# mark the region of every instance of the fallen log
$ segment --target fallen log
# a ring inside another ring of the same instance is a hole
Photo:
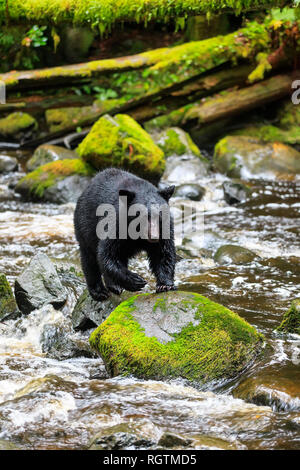
[[[138,85],[144,93],[155,93],[164,88],[182,84],[202,74],[227,63],[237,63],[241,61],[252,61],[260,51],[270,55],[280,47],[285,53],[285,38],[294,39],[295,46],[300,43],[299,34],[299,23],[283,22],[275,27],[272,22],[267,21],[261,25],[256,22],[249,23],[246,27],[225,36],[220,36],[202,41],[189,42],[175,47],[157,49],[132,56],[105,60],[93,61],[86,63],[28,71],[13,71],[0,75],[0,80],[6,85],[7,91],[48,87],[66,83],[77,83],[82,80],[86,81],[99,76],[116,74],[109,78],[110,87],[116,87],[123,91],[119,84],[119,76],[116,72],[128,73],[128,81],[126,74],[122,77],[123,87],[134,95]],[[128,82],[132,84],[131,90]],[[295,49],[291,53],[296,54]],[[133,76],[131,71],[136,72]]]
[[[196,122],[198,127],[213,122],[241,114],[289,95],[292,91],[292,83],[295,78],[295,74],[281,74],[258,83],[238,90],[225,91],[221,93],[195,103],[183,107],[172,112],[168,115],[164,115],[147,122],[145,126],[147,130],[156,129],[161,129],[174,126],[184,126],[190,121]]]

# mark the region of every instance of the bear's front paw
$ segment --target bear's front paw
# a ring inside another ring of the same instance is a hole
[[[105,289],[95,288],[97,289],[89,289],[89,292],[94,301],[103,301],[107,299],[110,295],[109,291]]]
[[[123,284],[125,289],[132,292],[138,291],[142,289],[147,283],[142,277],[134,273],[130,272],[129,272],[125,281]]]
[[[108,287],[109,291],[117,295],[121,295],[123,291],[123,290],[120,286],[114,285],[109,284],[108,286],[107,284],[107,289]]]
[[[171,285],[158,285],[156,288],[156,292],[158,293],[172,291],[177,290],[177,289],[173,284]]]

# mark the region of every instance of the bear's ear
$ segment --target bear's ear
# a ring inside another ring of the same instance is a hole
[[[169,200],[172,196],[174,192],[175,188],[175,186],[173,185],[168,187],[167,187],[161,190],[159,190],[159,194],[168,202]]]
[[[131,203],[133,200],[135,196],[135,193],[132,191],[125,189],[120,189],[119,192],[119,197],[123,196],[127,197],[127,203]]]

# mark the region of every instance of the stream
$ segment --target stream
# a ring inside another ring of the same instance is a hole
[[[200,183],[207,188],[205,196],[198,204],[204,211],[204,235],[193,234],[186,237],[178,248],[180,259],[177,264],[176,283],[179,289],[200,293],[238,313],[266,336],[268,344],[263,354],[240,377],[213,390],[198,390],[181,381],[162,382],[156,381],[143,381],[132,378],[107,378],[102,361],[96,358],[80,357],[59,361],[42,354],[39,337],[43,325],[54,312],[42,309],[20,319],[0,322],[0,449],[10,445],[14,448],[29,449],[86,449],[96,434],[132,433],[141,437],[140,441],[130,442],[126,448],[144,448],[152,442],[152,448],[159,448],[158,442],[164,432],[175,433],[183,439],[180,448],[214,449],[300,449],[300,336],[280,336],[273,332],[293,299],[299,297],[300,277],[300,239],[299,235],[300,181],[249,180],[253,191],[248,201],[237,206],[230,206],[225,203],[221,184],[227,178],[212,174]],[[56,265],[66,267],[75,266],[79,269],[79,254],[73,230],[73,204],[63,205],[24,203],[7,187],[19,176],[12,173],[0,176],[0,271],[6,274],[11,284],[38,250],[47,254]],[[218,265],[214,260],[214,254],[219,247],[226,244],[238,245],[256,252],[257,258],[246,264]],[[150,280],[147,290],[155,288],[145,259],[142,257],[132,262],[132,268]],[[179,203],[175,198],[171,204],[176,208]]]

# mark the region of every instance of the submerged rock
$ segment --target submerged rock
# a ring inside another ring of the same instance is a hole
[[[261,406],[267,406],[271,407],[273,411],[300,411],[300,385],[294,381],[279,376],[277,377],[264,375],[261,377],[251,377],[242,382],[233,392],[234,397],[240,398],[248,402]]]
[[[20,112],[16,112],[8,115],[7,117],[0,119],[0,135],[6,138],[10,138],[14,140],[23,140],[31,137],[33,133],[38,127],[37,122],[32,116],[26,113]]]
[[[188,199],[195,201],[200,201],[205,193],[205,189],[200,186],[201,185],[195,184],[186,184],[179,186],[176,190],[174,196],[177,197]]]
[[[120,304],[111,314],[92,334],[90,338],[91,345],[101,356],[109,373],[113,376],[121,374],[131,374],[142,379],[167,379],[180,377],[196,383],[205,384],[234,377],[242,371],[254,358],[262,346],[262,336],[249,324],[230,310],[198,294],[183,292],[170,292],[162,294],[139,294]]]
[[[165,167],[164,153],[153,141],[149,134],[133,119],[127,115],[120,114],[113,117],[107,115],[103,116],[96,122],[87,136],[81,143],[77,149],[79,155],[96,169],[103,169],[109,167],[119,167],[132,171],[138,175],[154,181],[158,181]]]
[[[164,131],[156,137],[154,135],[154,139],[160,148],[163,150],[166,157],[177,155],[177,156],[186,155],[190,155],[199,157],[203,158],[199,149],[193,141],[188,133],[181,129],[176,127],[170,128]]]
[[[38,253],[31,261],[29,265],[15,281],[15,295],[18,306],[21,312],[25,314],[28,314],[34,310],[40,308],[45,305],[50,304],[57,308],[61,308],[64,304],[67,298],[67,291],[62,285],[56,270],[49,258],[44,253]]]
[[[86,289],[79,298],[76,304],[72,313],[72,324],[74,329],[83,331],[100,325],[119,304],[130,296],[131,294],[127,292],[123,292],[121,296],[113,295],[106,300],[101,302],[96,301],[92,299],[87,289]]]
[[[236,182],[231,181],[227,181],[222,184],[223,188],[225,201],[230,205],[232,205],[240,203],[245,202],[250,193],[250,189],[246,186],[243,184]]]
[[[16,192],[21,194],[25,199],[34,200],[41,200],[61,204],[72,202],[76,202],[78,198],[89,183],[91,178],[96,172],[90,165],[79,159],[66,160],[60,160],[46,164],[29,173],[18,182],[15,188]]]
[[[244,264],[252,262],[258,256],[253,252],[245,248],[235,245],[222,245],[217,251],[214,256],[214,260],[220,265],[233,264]]]
[[[137,419],[122,423],[113,426],[105,427],[92,438],[89,448],[89,450],[127,450],[129,447],[137,450],[143,448],[148,448],[156,444],[158,431],[153,424],[143,420],[135,420]]]
[[[222,173],[235,178],[261,177],[261,176],[285,178],[300,173],[300,152],[291,147],[278,142],[270,143],[264,143],[257,139],[245,136],[228,136],[219,141],[215,148],[214,158],[213,162],[216,169]]]
[[[284,314],[283,319],[279,327],[277,327],[276,331],[286,333],[296,334],[300,335],[300,299],[295,299],[292,303],[290,309]]]
[[[61,147],[54,145],[50,145],[46,144],[38,147],[35,151],[32,157],[27,161],[26,166],[27,171],[33,171],[39,167],[48,163],[60,160],[64,160],[66,159],[73,160],[78,158],[76,153],[63,147]]]
[[[18,168],[18,161],[16,158],[5,155],[0,155],[0,173],[6,173],[16,171]]]
[[[5,275],[4,274],[0,274],[0,321],[1,321],[16,314],[17,312],[17,306],[12,290],[8,281]]]

